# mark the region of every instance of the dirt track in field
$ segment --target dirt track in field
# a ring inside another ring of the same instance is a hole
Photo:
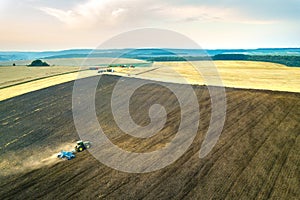
[[[72,92],[73,82],[68,82],[0,102],[0,170],[0,199],[34,199],[38,198],[49,199],[87,198],[124,199],[230,199],[295,199],[299,198],[300,177],[299,173],[300,159],[300,94],[280,92],[234,89],[226,88],[227,102],[227,113],[225,125],[219,141],[210,154],[203,159],[199,159],[199,150],[207,130],[210,118],[211,105],[208,91],[206,87],[198,86],[194,87],[200,106],[200,124],[197,135],[187,152],[172,164],[160,170],[144,174],[133,174],[116,171],[100,163],[86,151],[76,155],[76,159],[69,161],[61,161],[52,156],[64,148],[68,150],[78,138],[73,122],[72,109]],[[132,117],[138,124],[146,126],[149,122],[148,111],[150,106],[147,101],[154,98],[165,107],[168,117],[165,127],[155,136],[148,139],[134,139],[122,133],[115,123],[110,110],[111,91],[119,78],[114,76],[103,76],[97,90],[96,101],[96,109],[99,121],[104,131],[113,142],[126,150],[139,152],[152,151],[168,143],[176,133],[179,125],[180,117],[180,108],[175,96],[167,89],[156,84],[152,84],[144,86],[135,92],[130,105]],[[184,91],[185,85],[175,85]],[[134,79],[127,79],[128,84]]]

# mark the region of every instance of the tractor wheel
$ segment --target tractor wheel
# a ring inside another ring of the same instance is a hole
[[[81,152],[83,151],[83,148],[81,147],[79,147],[78,151]]]

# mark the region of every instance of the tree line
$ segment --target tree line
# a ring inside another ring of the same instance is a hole
[[[171,56],[151,57],[144,57],[141,59],[147,60],[152,62],[155,61],[196,61],[215,60],[225,60],[246,61],[254,61],[271,62],[281,64],[288,66],[296,67],[300,67],[300,56],[293,56],[273,55],[255,55],[235,54],[219,54],[211,57],[209,56]]]

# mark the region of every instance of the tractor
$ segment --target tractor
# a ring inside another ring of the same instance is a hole
[[[80,141],[77,141],[77,145],[75,147],[75,151],[77,152],[81,152],[91,147],[91,142],[87,141],[84,141],[84,143],[81,139]]]

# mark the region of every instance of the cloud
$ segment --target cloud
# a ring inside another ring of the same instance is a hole
[[[274,20],[257,19],[256,17],[251,18],[236,8],[212,5],[208,3],[204,4],[194,3],[190,2],[189,4],[178,1],[171,2],[169,1],[164,2],[157,0],[142,0],[106,0],[102,1],[94,0],[90,0],[83,3],[79,3],[75,6],[67,10],[48,7],[40,7],[39,9],[47,14],[56,18],[63,23],[72,28],[92,28],[95,26],[99,26],[103,28],[114,28],[133,27],[159,25],[172,23],[211,22],[248,23],[261,24],[270,23],[274,23]]]
[[[107,26],[111,24],[115,24],[115,22],[123,16],[126,12],[127,8],[122,7],[121,3],[117,3],[117,1],[104,1],[90,0],[87,2],[78,4],[78,5],[68,10],[57,9],[53,8],[45,7],[40,7],[39,9],[47,14],[52,16],[56,18],[65,24],[69,27],[74,28],[84,28],[91,27],[97,25]],[[123,1],[118,1],[121,2]]]
[[[122,17],[126,12],[127,9],[122,7],[121,1],[104,1],[90,0],[90,1],[76,5],[75,7],[68,10],[46,7],[39,7],[39,9],[47,14],[52,16],[56,18],[60,21],[64,23],[69,27],[74,28],[84,28],[91,27],[95,25],[106,25],[106,26],[114,24],[118,20],[122,21]]]
[[[53,8],[41,7],[40,10],[44,11],[46,13],[55,17],[61,21],[67,24],[70,24],[73,17],[72,18],[73,12],[71,10],[67,11],[65,11]]]
[[[112,17],[118,17],[119,16],[126,11],[126,10],[122,8],[118,8],[118,9],[112,11]]]
[[[80,0],[64,1],[42,0],[0,0],[1,43],[2,47],[16,50],[20,48],[25,49],[41,49],[48,48],[53,49],[93,47],[95,43],[105,40],[119,33],[139,28],[151,27],[168,29],[181,32],[207,46],[214,48],[218,47],[222,48],[231,46],[250,47],[282,46],[299,46],[299,36],[300,0],[275,1],[271,0],[254,0],[250,1],[232,0],[120,0]],[[42,35],[35,31],[37,27],[45,32]],[[207,38],[204,42],[201,38]]]

